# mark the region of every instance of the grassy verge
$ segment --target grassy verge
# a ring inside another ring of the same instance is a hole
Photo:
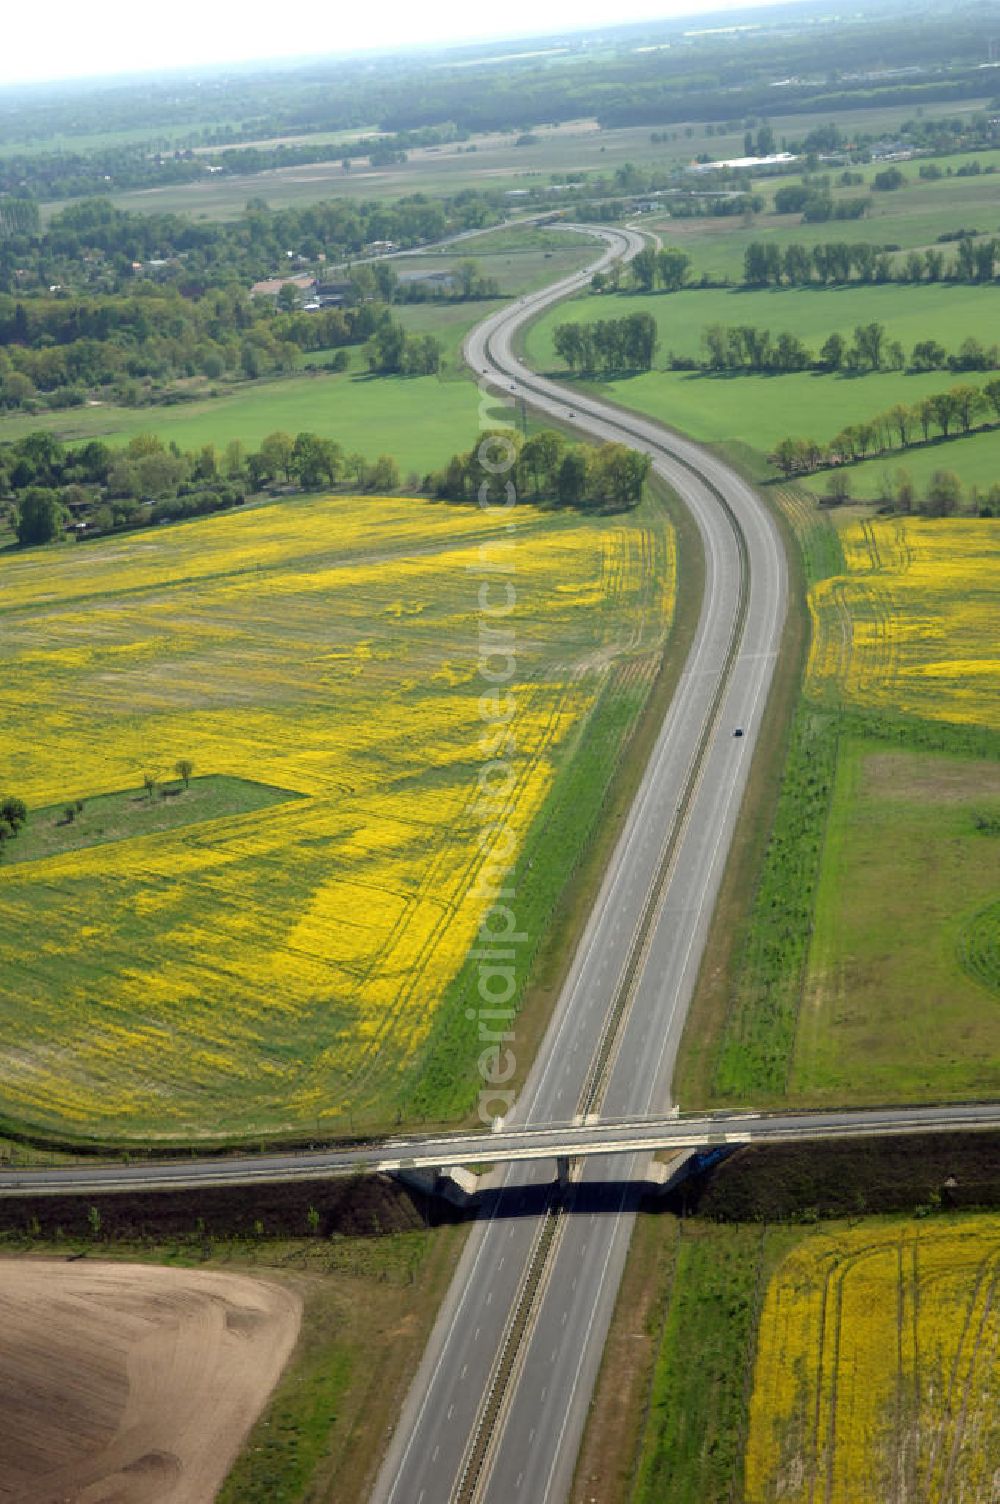
[[[517,1072],[509,1084],[515,1092],[522,1085],[541,1040],[673,694],[696,626],[702,593],[704,566],[698,534],[687,512],[665,488],[654,486],[650,504],[674,524],[677,553],[677,587],[672,627],[652,679],[627,670],[609,683],[575,753],[565,764],[527,841],[511,880],[520,924],[534,936],[534,947],[518,956]],[[468,1072],[456,1069],[457,1062],[474,1060],[476,1020],[465,1017],[468,1000],[474,995],[475,965],[469,961],[453,982],[427,1046],[426,1061],[405,1112],[427,1119],[452,1117],[470,1111]]]
[[[395,1421],[454,1268],[464,1235],[462,1228],[446,1227],[427,1232],[397,1235],[387,1240],[347,1239],[348,1247],[333,1247],[337,1263],[328,1273],[309,1276],[301,1340],[283,1377],[219,1495],[217,1504],[287,1504],[334,1497],[345,1504],[361,1504],[369,1495],[387,1435]]]
[[[806,516],[805,508],[774,510],[785,541],[790,580],[788,612],[768,704],[710,930],[675,1069],[673,1095],[686,1111],[705,1105],[711,1100],[719,1041],[729,1013],[733,979],[740,964],[747,928],[747,917],[777,813],[780,782],[775,773],[788,759],[808,646],[808,619],[805,604],[805,573],[803,557],[796,545],[795,515]],[[818,558],[826,545],[817,542],[813,547]]]
[[[78,810],[76,801],[32,810],[18,837],[4,849],[4,866],[36,861],[93,846],[180,828],[193,823],[242,815],[301,797],[294,792],[227,775],[212,775],[191,779],[187,787],[180,781],[159,786],[150,793],[143,789],[124,790],[88,798]]]
[[[677,1268],[659,1342],[634,1488],[629,1495],[634,1504],[655,1504],[669,1496],[672,1504],[714,1504],[739,1496],[757,1327],[764,1289],[776,1259],[797,1235],[754,1226],[724,1227],[698,1223],[681,1223],[678,1241]]]
[[[762,1093],[771,1099],[784,1093],[792,1055],[828,812],[837,761],[837,719],[800,704],[794,718],[781,787],[741,957],[739,983],[730,1006],[719,1050],[707,1084],[711,1101],[756,1100]]]
[[[742,1471],[759,1315],[768,1277],[786,1251],[802,1238],[802,1229],[752,1225],[726,1225],[646,1211],[639,1216],[599,1378],[572,1496],[573,1504],[627,1504],[728,1504],[742,1497]],[[608,1437],[608,1452],[594,1446],[597,1437]]]

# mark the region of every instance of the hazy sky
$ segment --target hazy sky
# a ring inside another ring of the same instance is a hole
[[[341,0],[326,4],[283,7],[272,0],[167,0],[166,4],[142,4],[132,0],[51,0],[39,9],[23,0],[7,0],[0,28],[0,84],[286,56],[319,55],[364,49],[517,35],[735,8],[742,0],[547,0],[543,8],[534,0],[511,0],[497,8],[466,0],[382,0],[364,5]]]

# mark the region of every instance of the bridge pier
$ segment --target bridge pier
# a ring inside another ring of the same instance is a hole
[[[570,1158],[566,1155],[562,1155],[556,1157],[556,1170],[557,1180],[560,1188],[564,1188],[569,1184]]]
[[[466,1208],[477,1192],[479,1177],[462,1167],[453,1166],[445,1168],[402,1168],[390,1172],[400,1183],[427,1196],[436,1196],[459,1208]]]

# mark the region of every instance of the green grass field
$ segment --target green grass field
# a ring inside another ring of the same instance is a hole
[[[674,294],[585,295],[550,312],[529,332],[526,343],[534,363],[557,370],[561,364],[551,343],[555,326],[568,320],[587,323],[637,312],[650,313],[658,323],[660,344],[655,364],[665,366],[671,354],[686,357],[705,357],[701,334],[708,325],[748,325],[770,330],[773,336],[786,332],[797,334],[816,355],[826,337],[836,331],[848,338],[856,326],[880,321],[887,329],[887,339],[899,339],[908,355],[916,341],[936,338],[948,351],[956,350],[966,334],[990,343],[988,331],[996,314],[999,293],[994,285],[943,284],[852,284],[836,287],[687,290]],[[838,377],[839,384],[864,388],[870,377]],[[940,381],[942,372],[931,373]]]
[[[151,793],[143,787],[97,796],[86,801],[82,809],[76,810],[71,788],[64,803],[33,810],[30,820],[3,852],[4,866],[37,861],[94,846],[159,833],[200,822],[226,818],[266,808],[299,797],[293,793],[243,779],[219,776],[193,777],[186,788],[171,769],[164,773],[156,771],[157,785]],[[70,804],[73,808],[72,818],[68,818]]]
[[[810,947],[788,1083],[788,1098],[794,1102],[907,1101],[992,1097],[1000,1081],[1000,1042],[995,997],[962,966],[967,926],[996,895],[1000,878],[1000,764],[883,747],[848,737],[842,739],[826,830]],[[980,828],[979,820],[993,825],[994,834]]]
[[[233,438],[254,449],[270,432],[310,430],[338,441],[347,452],[357,451],[371,458],[386,452],[396,459],[402,473],[422,474],[444,462],[458,448],[467,447],[476,434],[479,396],[472,383],[449,375],[418,377],[373,377],[351,371],[341,374],[322,373],[278,378],[236,386],[227,394],[165,407],[124,408],[110,404],[61,412],[19,416],[0,421],[0,438],[16,439],[39,429],[72,443],[99,437],[111,443],[124,443],[137,434],[153,432],[187,450],[214,443],[220,449]],[[406,320],[412,328],[420,323],[424,309],[412,309],[419,317]]]
[[[553,349],[553,330],[562,321],[588,322],[646,310],[658,320],[661,346],[656,359],[662,367],[671,351],[686,357],[699,356],[702,330],[709,324],[744,325],[797,333],[816,354],[825,337],[836,330],[849,338],[856,325],[878,321],[908,352],[918,339],[935,338],[948,350],[956,349],[968,333],[988,340],[997,297],[997,288],[959,285],[854,285],[842,288],[750,291],[694,290],[672,295],[585,296],[548,313],[527,334],[529,359],[540,369],[565,372]],[[962,380],[983,384],[983,375],[959,376],[946,370],[920,374],[878,372],[860,376],[814,373],[764,375],[659,371],[598,380],[600,390],[624,405],[635,407],[707,443],[744,445],[756,454],[755,472],[767,474],[764,457],[785,436],[829,441],[845,425],[864,421],[900,402],[911,405]],[[878,497],[886,475],[905,467],[922,488],[935,468],[955,469],[965,485],[987,490],[1000,476],[1000,431],[993,430],[891,453],[849,468],[849,484],[855,497]],[[810,482],[819,491],[825,482],[822,473]]]

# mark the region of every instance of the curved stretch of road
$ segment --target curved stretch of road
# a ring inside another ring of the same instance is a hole
[[[594,271],[635,254],[643,240],[634,231],[598,229],[607,249],[589,268],[494,315],[469,336],[465,352],[473,371],[547,415],[601,440],[621,441],[650,454],[656,471],[682,497],[700,531],[705,557],[705,590],[697,630],[678,686],[520,1101],[482,1159],[509,1159],[470,1235],[375,1486],[374,1504],[555,1504],[566,1497],[630,1238],[636,1202],[652,1151],[664,1145],[903,1131],[998,1125],[997,1107],[810,1115],[666,1120],[674,1061],[767,699],[786,607],[785,561],[774,523],[753,491],[717,458],[656,424],[534,374],[513,354],[518,327],[544,307],[586,285]],[[397,1164],[445,1164],[481,1153],[482,1137],[451,1135],[325,1154],[0,1173],[0,1194],[53,1193],[285,1179]],[[551,1168],[536,1157],[589,1152],[568,1188],[553,1189]]]
[[[515,333],[537,311],[587,285],[594,271],[636,254],[644,242],[636,232],[597,230],[607,249],[592,266],[495,314],[470,334],[464,351],[471,369],[542,413],[600,440],[624,442],[651,455],[655,471],[683,498],[699,529],[705,554],[705,588],[700,618],[687,663],[570,970],[552,1022],[515,1112],[520,1123],[566,1121],[581,1111],[630,1117],[667,1111],[673,1065],[766,702],[786,610],[786,562],[774,522],[749,486],[718,459],[654,423],[534,374],[513,352]],[[374,1504],[434,1504],[475,1499],[497,1504],[548,1504],[566,1497],[632,1228],[636,1189],[649,1153],[587,1163],[568,1194],[587,1209],[572,1217],[549,1203],[532,1215],[546,1171],[515,1165],[504,1171],[492,1213],[473,1228],[374,1490]],[[592,1062],[601,1055],[609,1016],[625,990],[629,994],[598,1102],[592,1097]]]

